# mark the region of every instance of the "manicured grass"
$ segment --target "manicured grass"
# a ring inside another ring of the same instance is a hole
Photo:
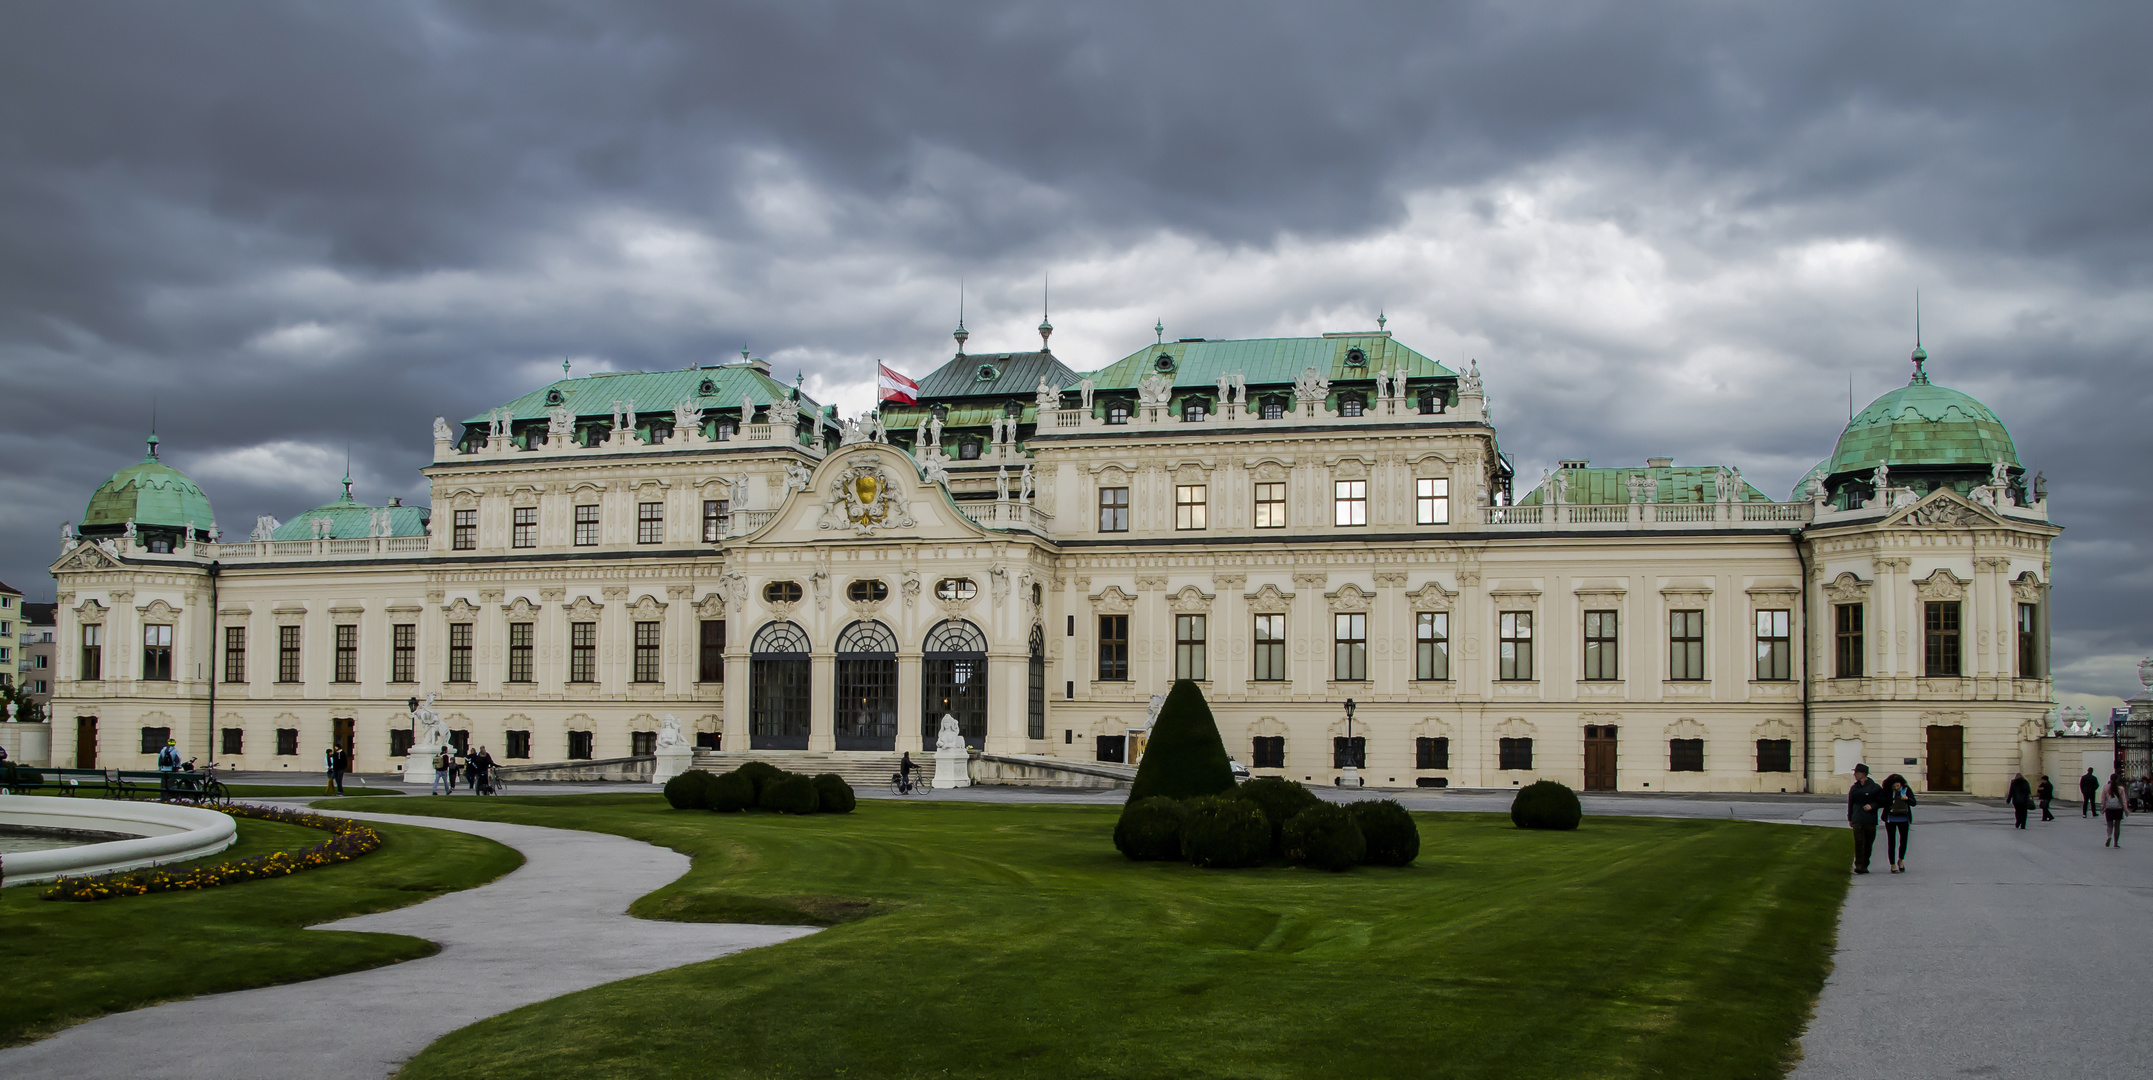
[[[1117,807],[862,802],[855,815],[796,818],[670,810],[656,795],[483,800],[412,799],[401,810],[615,832],[693,854],[692,872],[631,908],[660,917],[838,924],[799,941],[599,987],[487,1019],[439,1040],[398,1074],[406,1080],[518,1077],[1409,1077],[1779,1077],[1826,973],[1837,912],[1846,887],[1844,833],[1729,821],[1592,818],[1576,833],[1518,831],[1499,815],[1415,815],[1425,843],[1416,866],[1332,874],[1281,867],[1238,872],[1124,862],[1109,842]]]
[[[489,881],[521,865],[521,855],[504,845],[470,835],[410,826],[375,824],[385,844],[359,859],[282,878],[233,884],[197,892],[173,892],[82,903],[41,901],[42,886],[28,885],[0,890],[1,959],[8,984],[0,996],[0,1047],[24,1043],[100,1015],[194,995],[267,986],[357,970],[433,954],[438,946],[422,939],[399,935],[302,930],[307,925],[404,906]],[[317,845],[329,835],[320,829],[238,818],[238,842],[211,862]]]
[[[334,797],[325,794],[323,785],[303,785],[240,784],[227,786],[226,790],[235,799],[262,797],[305,797],[309,796]],[[348,782],[342,797],[401,796],[406,792],[385,788],[363,788]]]

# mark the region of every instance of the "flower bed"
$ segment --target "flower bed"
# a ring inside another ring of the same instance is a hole
[[[60,878],[41,898],[47,900],[90,901],[170,891],[198,890],[231,883],[285,876],[305,870],[345,862],[380,848],[382,839],[376,831],[358,822],[299,810],[236,804],[222,809],[230,815],[323,829],[334,834],[329,841],[304,849],[276,852],[173,873],[158,868],[103,875]]]

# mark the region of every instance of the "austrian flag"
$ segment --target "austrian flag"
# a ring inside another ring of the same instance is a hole
[[[879,400],[883,402],[894,402],[908,405],[917,403],[918,384],[913,380],[878,362],[879,372]]]

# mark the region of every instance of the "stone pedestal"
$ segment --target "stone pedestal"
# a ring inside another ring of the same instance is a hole
[[[971,786],[972,782],[969,772],[969,749],[962,747],[937,750],[935,757],[935,768],[932,786],[938,790]]]
[[[669,780],[690,770],[693,764],[693,748],[686,745],[657,748],[655,754],[655,766],[651,780],[652,784],[662,785]]]
[[[403,768],[403,778],[406,783],[430,785],[434,782],[433,761],[443,747],[437,746],[415,746],[410,749]]]

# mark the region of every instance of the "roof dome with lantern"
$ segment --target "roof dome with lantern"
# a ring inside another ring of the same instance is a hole
[[[162,462],[158,455],[158,438],[153,434],[148,437],[146,454],[142,461],[116,472],[95,490],[86,505],[78,532],[85,537],[118,536],[132,520],[139,535],[146,530],[174,536],[190,526],[205,535],[214,522],[214,512],[206,495],[186,474]]]

